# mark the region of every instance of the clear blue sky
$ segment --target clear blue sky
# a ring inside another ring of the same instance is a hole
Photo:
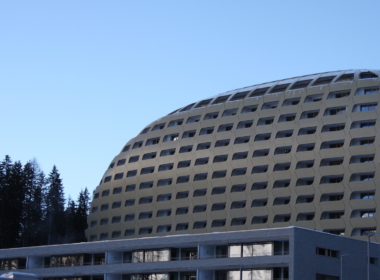
[[[92,193],[110,162],[127,141],[139,133],[146,125],[178,108],[207,97],[230,90],[268,81],[321,72],[357,68],[380,69],[379,45],[380,1],[203,1],[83,1],[0,1],[0,92],[1,116],[0,155],[2,160],[6,154],[24,163],[35,157],[45,172],[49,173],[54,163],[60,171],[67,195],[76,198],[80,190],[87,186]]]

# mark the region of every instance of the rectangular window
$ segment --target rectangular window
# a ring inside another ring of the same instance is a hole
[[[316,254],[319,255],[330,257],[332,257],[337,258],[339,255],[339,251],[328,249],[316,247]]]
[[[375,110],[377,109],[377,105],[375,102],[374,104],[370,104],[362,105],[360,107],[360,111],[368,111]]]

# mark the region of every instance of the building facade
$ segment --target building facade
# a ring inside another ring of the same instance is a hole
[[[336,280],[341,279],[350,280],[367,279],[367,243],[363,241],[296,227],[287,228],[184,235],[81,243],[0,250],[0,272],[15,271],[33,275],[42,280],[190,280],[299,280],[303,279],[314,280]],[[370,247],[370,279],[380,279],[380,270],[378,260],[380,253],[380,245],[372,243]]]
[[[380,70],[348,70],[309,75],[242,88],[199,101],[179,109],[145,127],[139,135],[129,141],[112,161],[95,192],[88,221],[87,237],[89,241],[122,239],[180,234],[193,234],[296,226],[365,240],[367,233],[378,231],[379,218],[375,214],[380,203],[380,195],[376,190],[379,185],[379,135],[380,128],[378,104],[379,100]]]

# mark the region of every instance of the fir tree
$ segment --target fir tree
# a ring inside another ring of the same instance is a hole
[[[62,181],[60,178],[60,175],[55,165],[49,175],[48,179],[46,203],[47,208],[46,221],[48,229],[47,244],[58,244],[64,242],[65,230],[65,222],[64,201],[65,203]]]

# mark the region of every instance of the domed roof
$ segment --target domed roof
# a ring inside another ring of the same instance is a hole
[[[377,104],[379,97],[379,70],[345,70],[308,75],[251,86],[230,91],[207,98],[183,107],[151,123],[137,136],[129,141],[112,161],[95,192],[88,221],[87,235],[89,240],[98,240],[206,232],[237,230],[298,225],[318,230],[343,232],[347,235],[359,236],[363,228],[352,223],[352,216],[347,211],[351,196],[362,196],[353,188],[348,189],[357,178],[374,178],[377,165],[365,165],[365,173],[360,159],[377,157],[377,149],[366,146],[364,151],[360,141],[377,142]],[[333,196],[337,196],[337,202],[327,210],[322,202],[327,201]],[[337,222],[329,223],[329,216],[343,217]],[[361,213],[362,209],[352,206],[351,213]],[[372,189],[368,185],[367,191],[369,197]]]

